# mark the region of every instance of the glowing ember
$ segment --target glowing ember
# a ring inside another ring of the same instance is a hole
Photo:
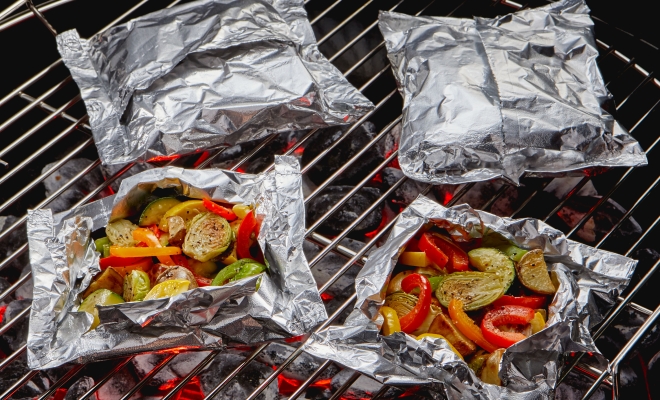
[[[321,299],[325,302],[332,300],[335,297],[330,294],[324,292],[320,294]]]
[[[210,154],[210,152],[208,151],[204,151],[201,155],[195,162],[193,165],[194,168],[198,168],[203,162],[209,158]]]
[[[381,216],[381,221],[378,227],[374,230],[365,234],[365,238],[366,237],[370,239],[374,237],[387,225],[388,219],[385,211],[384,207],[381,213],[382,217]]]
[[[5,304],[4,306],[0,306],[0,323],[4,322],[3,321],[3,318],[7,307]]]
[[[170,161],[178,159],[182,156],[178,155],[171,155],[169,156],[157,156],[147,160],[147,162],[155,162]]]

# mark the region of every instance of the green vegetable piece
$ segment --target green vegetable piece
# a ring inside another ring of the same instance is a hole
[[[476,354],[472,357],[468,363],[468,367],[474,371],[477,376],[481,375],[482,370],[485,365],[486,361],[490,354],[481,349],[479,349]]]
[[[489,305],[503,295],[505,291],[501,278],[495,273],[487,272],[455,272],[444,277],[435,293],[437,298],[443,306],[448,307],[450,301],[454,298],[459,299],[463,302],[465,311],[473,311]]]
[[[219,256],[227,250],[234,238],[234,234],[227,220],[213,213],[207,212],[196,215],[193,219],[187,232],[184,243],[182,247],[183,252],[190,257],[202,262],[211,260]]]
[[[126,302],[138,301],[142,301],[150,290],[151,286],[149,276],[146,272],[139,270],[133,270],[124,278],[123,297]]]
[[[497,274],[502,280],[505,292],[509,288],[516,276],[514,263],[506,254],[495,248],[485,248],[483,247],[472,250],[468,253],[470,264],[478,270],[482,272],[492,272]]]
[[[102,254],[103,254],[103,258],[111,256],[110,255],[110,250],[111,244],[104,244]]]
[[[190,268],[194,274],[200,276],[211,279],[214,278],[218,271],[218,267],[216,263],[212,261],[201,262],[194,260],[190,260],[189,263]]]
[[[264,271],[266,266],[252,259],[244,258],[233,263],[223,268],[212,281],[211,285],[216,286],[221,286],[229,282],[255,275]]]
[[[105,306],[124,303],[123,298],[118,294],[106,289],[100,289],[95,291],[85,298],[77,310],[83,312],[87,312],[93,315],[94,320],[90,329],[95,329],[100,323],[97,306]]]
[[[139,226],[145,227],[150,225],[159,224],[162,218],[168,210],[181,203],[181,201],[171,197],[163,197],[155,200],[148,204],[143,211],[139,219]]]
[[[514,261],[518,263],[521,259],[528,251],[513,245],[505,245],[503,246],[498,246],[498,249],[503,252]]]
[[[97,251],[102,254],[103,254],[104,250],[104,246],[108,246],[109,248],[110,242],[110,241],[108,237],[102,237],[104,238],[96,239],[95,241],[96,251]]]
[[[428,277],[428,279],[431,285],[432,291],[435,292],[439,286],[446,276],[443,275],[441,276]]]

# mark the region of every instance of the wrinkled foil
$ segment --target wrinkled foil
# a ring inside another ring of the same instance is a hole
[[[80,89],[87,111],[100,158],[106,166],[182,154],[258,139],[271,133],[353,123],[373,107],[319,51],[302,0],[202,0],[155,12],[109,29],[86,40],[82,40],[75,29],[57,35],[57,45],[63,61]]]
[[[304,334],[328,317],[303,252],[305,226],[300,167],[295,157],[276,157],[274,170],[265,174],[253,175],[221,170],[189,170],[172,167],[149,170],[125,179],[116,195],[55,215],[49,209],[29,211],[27,232],[34,287],[27,343],[28,363],[32,369],[51,368],[70,361],[81,363],[141,352],[172,348],[191,349],[222,349],[230,342],[248,344]],[[255,205],[256,214],[265,216],[257,239],[270,268],[266,273],[219,287],[210,286],[197,288],[173,297],[104,307],[99,308],[100,325],[94,330],[87,332],[92,323],[92,314],[76,311],[81,302],[80,296],[100,269],[91,232],[105,227],[109,221],[135,214],[156,188],[175,188],[180,194],[193,198],[210,198],[217,201]]]
[[[438,184],[455,184],[503,177],[517,184],[525,171],[532,176],[583,174],[586,168],[647,165],[647,158],[637,142],[604,108],[613,106],[612,97],[606,88],[596,62],[598,54],[588,7],[583,0],[562,0],[540,8],[525,10],[493,19],[462,19],[446,17],[415,17],[392,12],[380,12],[379,27],[386,40],[388,55],[404,101],[402,134],[399,146],[399,163],[405,175],[416,180]]]
[[[398,217],[386,242],[371,254],[356,279],[357,302],[343,326],[332,326],[312,335],[303,349],[312,355],[329,359],[360,372],[388,385],[428,385],[449,399],[526,399],[551,398],[566,358],[571,352],[594,352],[589,361],[600,362],[599,368],[607,368],[607,364],[596,348],[589,330],[605,317],[629,282],[638,261],[623,256],[593,248],[566,238],[563,233],[538,220],[529,218],[519,219],[502,218],[486,212],[474,210],[466,204],[446,208],[421,195]],[[390,276],[405,245],[419,229],[430,222],[447,229],[456,241],[465,241],[481,237],[486,229],[493,230],[523,249],[543,249],[548,267],[559,282],[559,288],[548,308],[548,320],[545,329],[507,349],[501,363],[500,376],[504,386],[483,383],[466,364],[455,355],[443,340],[427,338],[418,341],[401,332],[388,336],[378,335],[383,319],[377,312],[384,302],[383,288],[389,283]]]

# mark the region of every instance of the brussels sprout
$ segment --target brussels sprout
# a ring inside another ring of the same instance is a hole
[[[179,216],[168,217],[169,235],[169,241],[172,245],[181,246],[185,239],[186,233],[186,229],[185,222],[183,218]]]
[[[187,231],[184,243],[182,247],[183,252],[190,257],[202,262],[211,260],[219,256],[227,250],[234,238],[233,232],[227,220],[215,214],[208,212],[197,215],[194,217]]]
[[[191,282],[188,280],[172,279],[174,280],[169,280],[156,284],[147,294],[143,300],[149,300],[174,296],[189,290]]]
[[[398,291],[390,294],[386,297],[384,305],[389,307],[395,310],[399,318],[403,317],[413,309],[417,303],[418,297],[411,294],[408,294],[402,291]]]
[[[138,243],[133,237],[132,232],[139,227],[126,219],[120,219],[110,223],[106,227],[106,234],[112,244],[124,247],[133,247]]]
[[[105,306],[123,303],[125,302],[120,295],[107,289],[100,289],[95,291],[85,298],[77,310],[87,312],[93,315],[94,320],[90,329],[94,329],[99,325],[100,321],[99,319],[97,305]]]
[[[187,280],[190,282],[189,289],[193,289],[198,287],[197,281],[191,271],[183,267],[179,266],[173,266],[164,270],[156,279],[156,284],[159,284],[169,280]]]
[[[123,297],[126,302],[138,301],[142,301],[150,290],[151,286],[149,277],[146,272],[138,270],[134,270],[127,274],[124,280],[124,290]]]
[[[210,285],[217,286],[221,286],[231,281],[234,281],[256,275],[266,270],[266,266],[252,259],[245,258],[235,262],[222,269],[216,276]]]

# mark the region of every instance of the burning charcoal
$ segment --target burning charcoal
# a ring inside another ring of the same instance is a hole
[[[288,378],[294,379],[303,382],[321,365],[323,361],[315,357],[303,352],[283,371],[282,375]],[[267,365],[276,367],[280,365],[295,351],[296,347],[276,342],[270,344],[260,355],[257,359]],[[333,365],[328,368],[320,375],[318,379],[327,379],[332,377],[338,372],[338,368]]]
[[[4,334],[0,338],[0,350],[7,354],[13,353],[26,343],[27,338],[29,318],[26,316],[17,321],[13,321],[15,317],[32,304],[30,300],[15,300],[8,304],[3,317],[2,326],[12,323],[12,327]]]
[[[285,132],[280,134],[257,153],[256,157],[251,159],[245,168],[245,172],[254,174],[263,172],[267,168],[274,163],[275,154],[282,154],[296,142],[306,131],[293,131],[289,132]]]
[[[177,355],[148,382],[146,386],[157,388],[162,385],[175,383],[182,378],[188,375],[210,352],[185,352]],[[167,353],[152,353],[135,356],[131,361],[133,365],[136,376],[140,380],[160,364],[168,355]]]
[[[382,384],[374,380],[363,375],[361,375],[342,396],[349,399],[356,399],[369,398],[381,389]],[[352,375],[354,371],[347,368],[336,374],[332,379],[332,387],[333,391],[338,390]]]
[[[0,293],[3,293],[6,289],[10,287],[11,285],[7,279],[3,277],[0,277]],[[11,296],[7,297],[9,298],[5,298],[1,303],[0,301],[0,306],[6,304],[11,300]]]
[[[94,169],[82,177],[71,187],[52,201],[49,206],[55,213],[69,209],[87,194],[97,188],[104,180],[102,175],[99,169]],[[68,182],[82,170],[89,166],[93,161],[81,158],[70,160],[59,169],[44,180],[44,184],[46,191],[46,197],[52,194]],[[42,173],[52,167],[56,163],[52,163],[47,165],[43,168]]]
[[[371,122],[367,122],[354,131],[335,148],[315,164],[309,171],[309,177],[318,186],[334,173],[363,148],[377,135],[375,127]],[[384,160],[384,156],[378,146],[374,146],[355,162],[343,173],[333,181],[333,185],[355,185],[365,178],[370,172]],[[331,146],[348,128],[328,128],[321,130],[310,139],[305,147],[302,159],[302,165],[305,166],[313,160],[323,151]]]
[[[83,376],[76,381],[67,391],[65,396],[63,400],[76,400],[81,398],[95,383],[91,377]]]
[[[354,221],[381,196],[380,190],[375,188],[366,187],[361,189],[344,204],[339,211],[335,212],[328,220],[319,227],[318,232],[332,235],[336,235],[342,231]],[[311,224],[315,222],[329,210],[345,195],[353,188],[350,186],[330,186],[324,190],[312,200],[307,208],[307,223]],[[373,211],[351,232],[350,236],[361,239],[363,234],[376,230],[381,223],[383,206],[382,203]]]
[[[6,235],[7,236],[0,240],[0,260],[4,260],[25,243],[26,233],[26,228],[25,224],[21,224],[14,230]],[[29,265],[29,261],[28,252],[25,252],[3,268],[2,273],[12,281],[18,278],[18,276],[25,265]],[[11,227],[18,219],[17,217],[9,215],[11,216],[0,216],[0,232],[3,232]]]
[[[137,380],[131,373],[128,368],[123,368],[117,372],[102,386],[99,389],[96,393],[97,400],[115,400],[120,398],[137,384]],[[140,399],[141,397],[140,393],[138,392],[129,399]]]
[[[637,331],[648,317],[631,308],[626,307],[605,332],[602,337],[597,340],[596,344],[598,348],[608,359],[612,359]],[[660,330],[657,324],[647,330],[646,334],[641,341],[635,348],[631,355],[635,355],[642,350],[658,344],[660,337]]]
[[[1,371],[0,376],[0,393],[3,393],[19,379],[30,371],[27,365],[27,356],[25,352]],[[31,400],[41,395],[49,386],[48,380],[42,372],[40,372],[24,385],[13,395],[12,399],[17,400]]]
[[[426,184],[409,179],[407,179],[404,183],[395,190],[392,200],[401,207],[405,207],[414,201],[422,191],[426,188]],[[399,181],[404,176],[402,171],[397,168],[388,167],[382,170],[383,191],[386,191]],[[394,211],[399,211],[398,209]]]
[[[585,375],[573,370],[569,373],[565,379],[557,388],[555,394],[555,400],[580,400],[593,383],[593,380]],[[601,385],[591,398],[593,400],[604,400],[610,398],[610,394],[605,392],[603,384]]]
[[[216,400],[221,400],[246,399],[263,380],[273,372],[272,368],[258,362],[253,361],[214,398]],[[230,353],[220,353],[208,367],[199,376],[203,392],[207,395],[230,373],[242,363],[246,357],[242,355]],[[261,394],[258,399],[265,400],[278,399],[278,391],[277,380],[274,380]]]
[[[564,199],[570,191],[574,189],[583,178],[581,177],[562,177],[553,179],[544,189],[544,192],[552,194],[558,199]],[[591,180],[590,180],[574,195],[583,196],[597,196],[598,194]]]
[[[218,155],[215,157],[211,163],[212,168],[230,169],[232,165],[249,151],[256,147],[260,141],[260,140],[256,141],[252,141],[232,146],[225,149]]]
[[[460,201],[468,203],[472,207],[476,209],[483,209],[491,199],[495,196],[505,183],[501,180],[491,180],[493,181],[478,182],[464,194]],[[509,216],[516,210],[519,199],[519,190],[513,187],[507,187],[503,193],[493,202],[488,211],[499,216]],[[439,197],[443,199],[444,197]]]

